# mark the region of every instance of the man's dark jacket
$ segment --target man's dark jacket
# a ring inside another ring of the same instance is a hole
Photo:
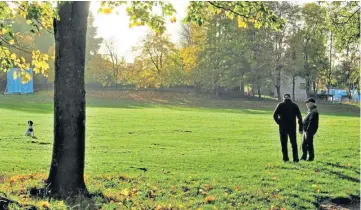
[[[319,114],[316,106],[314,105],[315,106],[311,107],[308,113],[303,121],[303,131],[308,134],[312,134],[312,135],[316,134],[316,133],[318,129],[319,119]]]
[[[296,118],[298,119],[299,129],[299,131],[302,131],[302,118],[300,110],[297,104],[293,103],[290,99],[285,99],[283,102],[279,103],[274,112],[273,116],[276,123],[279,124],[279,128],[281,133],[285,133],[296,132]]]

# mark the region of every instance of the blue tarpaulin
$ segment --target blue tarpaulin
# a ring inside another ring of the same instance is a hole
[[[32,69],[26,70],[25,69],[25,74],[29,74],[31,78],[30,80],[25,83],[23,83],[21,78],[20,75],[20,70],[15,68],[11,68],[7,73],[7,86],[5,94],[26,94],[33,93],[33,73]]]
[[[330,89],[329,95],[333,95],[333,101],[341,101],[343,96],[344,97],[347,96],[347,92],[346,90],[334,89]],[[356,102],[360,100],[360,96],[358,94],[356,90],[352,90],[350,91],[351,93],[352,99]]]
[[[353,97],[352,97],[355,102],[356,102],[360,101],[360,97],[357,91],[355,90],[351,90],[351,93]]]

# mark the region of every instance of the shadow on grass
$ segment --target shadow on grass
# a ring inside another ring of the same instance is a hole
[[[349,170],[350,168],[349,166],[343,165],[338,164],[340,163],[335,163],[321,162],[323,164],[327,166],[328,166],[341,169],[345,170]],[[360,171],[358,170],[351,170],[358,174],[360,174]]]
[[[38,114],[52,114],[54,111],[54,107],[53,103],[43,103],[40,101],[36,102],[22,101],[18,101],[10,100],[12,101],[7,101],[2,97],[0,97],[0,109],[5,109],[15,111],[28,112]],[[139,103],[131,101],[127,101],[123,100],[119,101],[105,101],[107,102],[102,101],[92,100],[88,100],[87,103],[87,108],[101,108],[99,107],[108,108],[114,108],[133,109],[150,108],[155,107],[157,106],[152,104],[146,103]]]
[[[317,165],[309,164],[306,162],[302,162],[295,167],[290,167],[290,165],[283,165],[267,166],[267,169],[283,170],[292,171],[298,171],[300,167],[304,170],[309,170],[321,173],[327,174],[327,176],[334,176],[341,181],[348,181],[352,182],[356,185],[360,185],[360,179],[357,177],[353,177],[345,174],[346,171],[351,171],[359,174],[358,171],[346,166],[341,165],[337,163],[325,162],[319,161]],[[323,193],[319,193],[314,195],[316,201],[305,199],[296,194],[289,194],[290,196],[303,201],[310,203],[314,205],[316,209],[330,209],[323,206],[332,205],[340,207],[334,209],[341,209],[341,207],[348,209],[359,209],[359,205],[360,199],[359,195],[350,194],[344,197],[334,197],[327,192],[323,191]],[[306,189],[298,189],[301,191],[307,193],[311,193]],[[322,184],[322,180],[320,180],[315,184]],[[342,169],[344,171],[338,171]]]
[[[180,111],[208,111],[224,113],[260,114],[267,114],[271,115],[278,103],[277,101],[270,99],[238,98],[236,99],[218,99],[200,95],[199,97],[189,98],[185,94],[185,97],[174,100],[169,100],[139,101],[132,99],[98,98],[87,96],[87,108],[115,108],[132,109],[153,108],[157,107],[170,109]],[[32,95],[0,95],[0,109],[4,109],[27,112],[42,114],[49,114],[53,113],[53,98],[42,93]],[[354,105],[344,104],[319,104],[319,110],[321,115],[343,116],[352,117],[360,117],[360,108]],[[303,115],[306,114],[305,104],[299,103],[299,106]]]

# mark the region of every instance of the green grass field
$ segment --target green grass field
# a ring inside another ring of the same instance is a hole
[[[108,209],[172,209],[316,209],[323,200],[336,197],[360,196],[360,124],[359,107],[350,105],[319,105],[320,129],[315,138],[315,162],[283,163],[281,153],[277,126],[273,121],[272,112],[277,103],[273,100],[254,101],[242,99],[224,100],[180,94],[141,92],[109,92],[87,91],[86,156],[85,179],[89,191],[97,195],[92,199],[99,208]],[[32,95],[14,96],[0,95],[0,192],[4,192],[6,196],[25,204],[33,204],[42,208],[65,209],[63,202],[30,198],[26,189],[37,186],[41,188],[43,180],[47,177],[51,158],[53,135],[53,111],[51,93],[42,92]],[[36,140],[24,136],[28,119],[34,121]],[[304,104],[300,104],[303,116],[307,113]],[[299,148],[302,136],[298,135]],[[137,168],[147,168],[147,173]],[[292,158],[291,152],[289,144],[289,154]]]

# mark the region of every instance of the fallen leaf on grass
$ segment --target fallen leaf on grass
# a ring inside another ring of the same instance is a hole
[[[210,195],[205,198],[205,202],[209,204],[212,203],[214,203],[215,199],[215,197],[211,195]]]

